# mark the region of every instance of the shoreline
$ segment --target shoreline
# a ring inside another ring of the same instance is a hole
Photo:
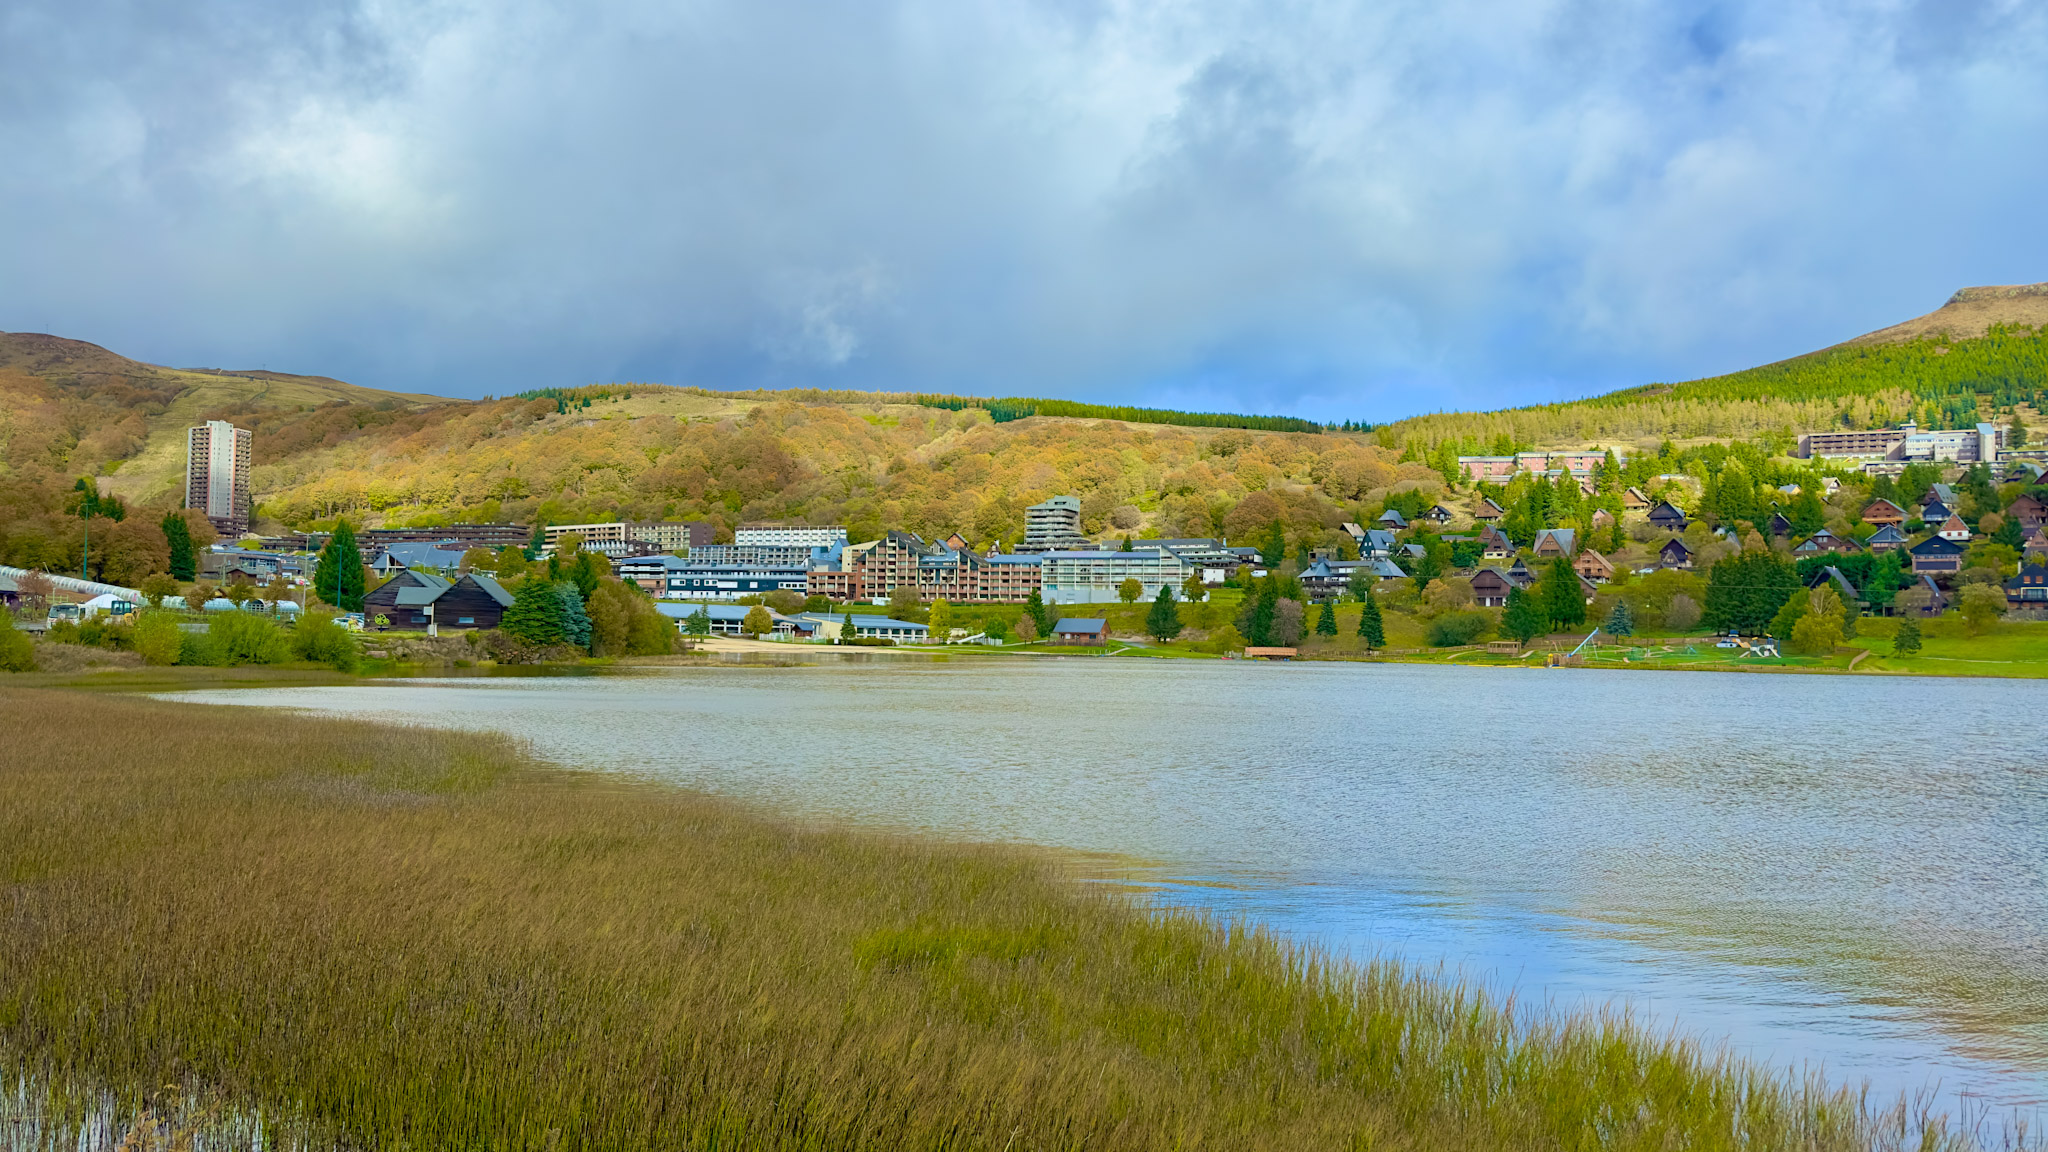
[[[1383,964],[1355,965],[1185,913],[1143,911],[1076,878],[1078,861],[1037,850],[797,823],[669,786],[627,784],[586,771],[534,765],[497,738],[269,712],[255,725],[228,708],[51,692],[0,695],[10,725],[36,742],[31,756],[0,776],[23,803],[1,818],[41,834],[0,838],[0,865],[28,850],[43,863],[20,875],[33,891],[57,875],[82,900],[102,869],[110,880],[149,860],[136,910],[161,904],[180,929],[135,937],[117,905],[55,952],[13,953],[17,987],[49,965],[90,965],[116,994],[93,1011],[112,1014],[94,1035],[143,1030],[120,1045],[132,1055],[175,1039],[184,1076],[241,1086],[241,1104],[275,1109],[280,1091],[327,1066],[393,1070],[363,1044],[381,1025],[359,1033],[352,1000],[324,1004],[323,1033],[302,1038],[287,1029],[216,1046],[206,1039],[244,1012],[259,1017],[336,984],[304,981],[223,944],[245,920],[256,930],[278,884],[325,892],[309,913],[367,936],[365,957],[296,948],[289,933],[272,944],[300,964],[347,974],[393,946],[429,961],[408,997],[424,997],[410,1013],[426,1036],[405,1042],[427,1066],[464,1060],[475,1091],[517,1114],[522,1096],[493,1094],[499,1072],[544,1094],[561,1086],[559,1060],[526,1071],[524,1049],[502,1036],[473,1054],[468,1030],[445,1031],[428,1005],[453,994],[459,1021],[496,1004],[494,992],[526,962],[498,926],[544,934],[574,1021],[579,997],[616,995],[576,974],[609,971],[606,955],[676,917],[669,899],[697,889],[655,881],[684,873],[743,902],[698,901],[688,916],[749,928],[766,947],[812,957],[791,969],[786,999],[827,1007],[837,981],[852,980],[881,1034],[907,1026],[944,1033],[878,1063],[870,1091],[912,1094],[916,1107],[973,1126],[979,1109],[995,1106],[1003,1119],[989,1141],[1056,1121],[1060,1130],[1096,1131],[1095,1146],[1178,1146],[1190,1123],[1224,1146],[1254,1132],[1270,1147],[1323,1147],[1344,1134],[1395,1147],[1582,1146],[1600,1115],[1634,1115],[1634,1139],[1598,1141],[1617,1148],[1677,1140],[1689,1147],[1865,1147],[1891,1122],[1858,1106],[1845,1088],[1826,1106],[1784,1071],[1702,1055],[1698,1041],[1648,1037],[1592,1010],[1507,1017],[1474,989]],[[961,1075],[914,1053],[967,1045],[1000,1062],[1025,1037],[1057,1042],[1052,1050],[1088,1053],[1083,1070],[1125,1084],[1123,1103],[1112,1105],[1055,1077],[1003,1105]],[[107,837],[119,859],[39,848],[69,842],[60,825],[94,815],[67,798],[81,785],[118,806],[182,776],[168,812],[118,817]],[[740,1032],[758,1054],[778,1052],[826,1075],[866,1075],[826,1051],[812,1052],[800,1011],[781,1032]],[[760,1146],[774,1146],[779,1120],[805,1104],[758,1096],[767,1080],[732,1084],[740,1127]],[[1488,1094],[1467,1098],[1429,1070],[1443,1044],[1505,1075]],[[391,1135],[389,1113],[352,1113],[351,1097],[315,1094],[314,1119],[338,1135],[363,1129]],[[638,1043],[642,1030],[680,1009],[659,998],[626,1016],[636,1024],[591,1035],[586,1059]],[[1372,1021],[1389,1013],[1425,1036],[1385,1074],[1368,1071],[1393,1054],[1374,1048]],[[1126,945],[1175,957],[1164,985],[1115,959]],[[481,969],[449,990],[433,956],[460,945],[456,973],[485,957],[504,971]],[[1193,1049],[1137,1039],[1171,1018],[1204,1039]],[[619,822],[628,808],[639,823],[672,819],[695,853]],[[484,894],[479,884],[503,887],[489,917],[433,911],[450,898],[466,907]],[[1010,988],[997,1001],[1014,1005],[983,1025],[979,1009],[956,1015],[991,990]],[[889,1121],[889,1146],[927,1147],[924,1129]],[[1660,1076],[1610,1081],[1615,1061],[1658,1063]],[[84,780],[64,766],[82,762],[66,738],[99,749],[98,767]],[[372,1077],[354,1091],[376,1099],[413,1081]],[[868,872],[919,878],[913,889],[869,888]],[[135,941],[103,957],[87,938],[95,931]],[[160,982],[160,993],[135,991],[133,1009],[118,993],[129,979]],[[108,748],[148,746],[150,758],[112,764]],[[393,1097],[388,1106],[433,1112],[433,1098]],[[769,881],[791,867],[816,878],[811,886]],[[732,837],[757,847],[728,860],[716,846]],[[815,988],[797,975],[821,966],[839,974]],[[699,966],[723,963],[699,944],[686,949]],[[207,809],[192,826],[168,818],[197,804]],[[175,830],[178,854],[158,857],[158,838]],[[1068,1005],[1051,1017],[1030,1006],[1043,996]],[[37,1042],[16,1035],[13,1056],[34,1057]],[[466,1113],[438,1120],[490,1126],[492,1118]],[[1305,1065],[1289,1051],[1302,1044],[1322,1055]],[[273,1059],[282,1081],[254,1073]],[[249,872],[250,861],[299,861]],[[821,934],[852,953],[819,950]],[[950,904],[946,892],[971,890],[975,898]],[[68,1052],[54,1066],[86,1070]],[[274,761],[277,751],[299,758],[287,769]],[[900,904],[941,901],[921,914]],[[466,860],[452,876],[437,861]],[[418,1046],[436,1037],[452,1054]],[[591,936],[592,914],[611,926]],[[243,876],[230,890],[221,867]],[[1209,1070],[1204,1050],[1227,1059]]]

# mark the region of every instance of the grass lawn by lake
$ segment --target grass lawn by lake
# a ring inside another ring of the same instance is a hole
[[[27,1094],[0,1093],[0,1128],[12,1147],[79,1147],[75,1122],[110,1112],[118,1132],[149,1107],[168,1128],[215,1128],[218,1147],[270,1147],[697,1149],[1823,1149],[1867,1147],[1890,1128],[1856,1102],[1589,1016],[1515,1019],[1466,991],[1386,967],[1351,969],[1245,930],[1141,910],[1114,894],[1076,884],[1050,854],[792,824],[718,800],[535,763],[498,738],[66,691],[11,689],[0,701],[0,1075]]]

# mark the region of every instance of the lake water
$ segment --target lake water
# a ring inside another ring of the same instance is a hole
[[[340,687],[188,693],[183,697],[509,732],[563,763],[644,775],[810,814],[1136,858],[1128,872],[1167,900],[1241,915],[1357,955],[1389,954],[1570,1007],[1619,1001],[1640,1015],[1779,1065],[1807,1065],[1890,1092],[1933,1089],[1948,1107],[2038,1110],[2048,1098],[2048,696],[2038,682],[1129,660],[827,662],[817,667],[696,667],[586,677],[413,680]]]

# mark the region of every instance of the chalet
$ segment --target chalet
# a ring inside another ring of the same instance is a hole
[[[1865,542],[1865,547],[1876,553],[1896,551],[1906,547],[1908,538],[1898,525],[1884,525]]]
[[[1937,482],[1930,485],[1930,492],[1932,497],[1952,509],[1956,507],[1959,502],[1952,485],[1944,482]]]
[[[1951,515],[1944,520],[1936,531],[1937,535],[1945,539],[1961,542],[1967,542],[1972,538],[1972,532],[1959,516]]]
[[[1603,508],[1595,510],[1589,522],[1589,527],[1595,530],[1610,527],[1615,523],[1615,516]]]
[[[1511,566],[1506,570],[1505,575],[1514,585],[1526,589],[1536,584],[1536,576],[1526,565],[1523,560],[1517,558]]]
[[[2048,504],[2031,494],[2022,494],[2011,503],[2005,511],[2006,518],[2018,520],[2024,529],[2032,529],[2048,523]]]
[[[1908,588],[1923,590],[1928,594],[1927,603],[1917,610],[1917,614],[1924,617],[1937,617],[1947,610],[1949,603],[1949,597],[1936,583],[1931,575],[1923,574],[1917,577],[1916,583]]]
[[[1659,551],[1658,567],[1670,569],[1691,569],[1693,565],[1693,553],[1681,539],[1674,537],[1665,542]]]
[[[2048,526],[2037,528],[2023,542],[2023,557],[2028,560],[2048,559]]]
[[[1101,618],[1064,618],[1055,622],[1050,639],[1053,643],[1076,644],[1101,644],[1106,642],[1107,621]]]
[[[1907,550],[1910,558],[1911,571],[1916,574],[1939,575],[1953,575],[1960,571],[1965,550],[1962,544],[1936,535],[1912,546]]]
[[[1453,514],[1441,504],[1436,504],[1420,515],[1420,519],[1427,520],[1439,525],[1446,524],[1453,518]]]
[[[1829,565],[1814,572],[1806,583],[1808,588],[1815,588],[1825,583],[1831,583],[1845,604],[1856,604],[1862,602],[1861,594],[1838,567]]]
[[[1637,511],[1649,508],[1651,503],[1636,487],[1631,486],[1624,489],[1621,499],[1624,510]]]
[[[1385,528],[1393,530],[1400,530],[1408,527],[1408,521],[1398,509],[1389,508],[1384,510],[1378,518],[1377,523]]]
[[[385,620],[391,629],[437,633],[440,626],[468,629],[497,628],[504,613],[512,604],[514,597],[490,576],[472,573],[452,582],[435,574],[406,569],[364,597],[366,620]]]
[[[2048,610],[2048,567],[2038,563],[2031,563],[2023,566],[2019,574],[2004,583],[2009,609],[2023,609]]]
[[[1547,559],[1572,556],[1575,548],[1575,530],[1565,528],[1539,530],[1534,541],[1533,554],[1539,559]]]
[[[1480,568],[1472,577],[1470,582],[1475,601],[1479,607],[1504,608],[1509,593],[1513,588],[1527,586],[1512,579],[1508,574],[1499,568],[1489,566]]]
[[[1862,546],[1852,539],[1846,537],[1838,536],[1826,528],[1818,529],[1812,536],[1793,547],[1792,552],[1796,558],[1814,555],[1857,552],[1862,550]]]
[[[1389,559],[1399,544],[1393,532],[1382,529],[1363,530],[1354,537],[1361,560]]]
[[[1649,521],[1655,527],[1670,531],[1681,531],[1687,526],[1688,520],[1683,512],[1667,501],[1658,503],[1648,514]]]
[[[1907,518],[1904,509],[1889,499],[1879,498],[1870,502],[1862,511],[1861,517],[1865,522],[1874,526],[1902,525]]]
[[[1491,524],[1483,524],[1479,536],[1482,549],[1482,558],[1489,560],[1504,560],[1513,556],[1517,550],[1506,534]]]
[[[1581,552],[1574,562],[1574,569],[1583,578],[1596,583],[1604,583],[1612,579],[1614,573],[1613,564],[1598,552],[1590,549]]]
[[[1492,521],[1500,519],[1505,515],[1504,509],[1490,498],[1481,498],[1474,507],[1473,514],[1475,519],[1481,521]]]
[[[1918,518],[1924,523],[1931,524],[1939,524],[1948,519],[1953,513],[1950,506],[1937,498],[1930,496],[1927,502],[1920,506]]]
[[[1766,527],[1769,535],[1773,537],[1788,537],[1792,534],[1794,529],[1790,520],[1783,513],[1773,513]]]

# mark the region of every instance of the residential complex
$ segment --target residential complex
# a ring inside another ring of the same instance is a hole
[[[811,595],[822,595],[838,601],[884,601],[900,587],[914,587],[922,601],[942,599],[957,603],[1022,603],[1038,587],[1041,556],[1025,554],[978,554],[957,538],[941,544],[928,543],[914,533],[891,529],[881,540],[843,547],[834,558],[810,568],[808,590]]]
[[[543,530],[543,547],[552,550],[564,534],[575,533],[581,537],[583,547],[610,555],[630,555],[651,549],[671,551],[713,544],[716,526],[708,521],[684,522],[613,522],[546,526]]]
[[[848,543],[848,532],[844,526],[815,526],[754,523],[741,525],[734,533],[734,544],[743,546],[797,547],[811,549],[836,549]]]
[[[1083,550],[1095,547],[1081,532],[1081,501],[1074,496],[1054,496],[1046,501],[1026,508],[1026,532],[1020,551],[1039,553],[1063,550]]]
[[[1141,599],[1154,599],[1162,587],[1180,588],[1191,569],[1174,551],[1148,548],[1129,551],[1082,551],[1046,552],[1042,557],[1041,579],[1043,600],[1049,604],[1105,603],[1119,600],[1119,588],[1126,579],[1136,579],[1142,587]]]
[[[1596,478],[1606,459],[1606,451],[1575,451],[1571,452],[1526,452],[1502,456],[1458,456],[1459,466],[1472,481],[1504,486],[1519,472],[1542,474],[1568,473],[1583,484]]]
[[[250,480],[252,433],[224,421],[213,420],[188,429],[188,453],[183,507],[201,510],[218,532],[237,537],[249,529],[251,510]]]
[[[1894,428],[1870,430],[1840,430],[1802,434],[1795,454],[1801,458],[1860,459],[1895,462],[1899,464],[1917,462],[1990,463],[1999,460],[2006,433],[1991,423],[1980,423],[1969,429],[1921,431],[1911,421]]]
[[[627,558],[615,562],[614,569],[619,578],[635,583],[658,597],[677,599],[731,600],[781,591],[806,592],[808,573],[804,565],[732,564],[708,563],[663,554]]]

